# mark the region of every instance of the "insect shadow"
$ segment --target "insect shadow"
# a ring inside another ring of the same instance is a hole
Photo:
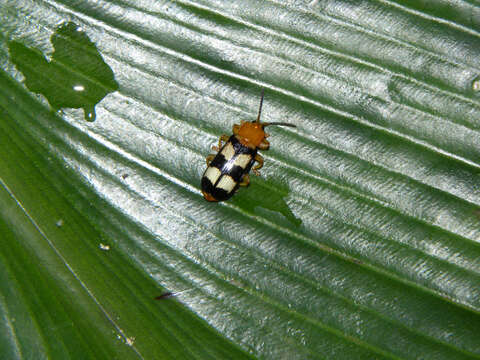
[[[254,178],[251,185],[247,191],[243,191],[233,198],[232,203],[240,207],[246,211],[252,213],[265,216],[271,221],[278,223],[282,223],[286,220],[298,228],[302,224],[302,220],[295,216],[288,205],[286,199],[290,192],[289,186],[282,182],[276,182],[274,183],[259,176]]]

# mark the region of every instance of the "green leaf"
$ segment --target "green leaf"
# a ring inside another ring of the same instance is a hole
[[[5,359],[164,359],[245,358],[286,359],[480,359],[480,23],[480,7],[473,1],[256,1],[226,2],[218,0],[178,1],[14,1],[0,0],[0,238],[0,352]],[[262,87],[265,91],[262,120],[294,123],[298,128],[268,127],[270,146],[259,178],[252,174],[250,184],[225,203],[208,203],[203,198],[199,187],[207,156],[221,134],[231,134],[233,124],[255,119]]]

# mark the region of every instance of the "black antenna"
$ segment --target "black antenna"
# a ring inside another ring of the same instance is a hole
[[[281,126],[296,127],[296,125],[288,123],[278,122],[274,122],[272,123],[265,123],[261,124],[265,127],[265,126],[276,125]]]
[[[260,121],[261,112],[263,103],[264,95],[264,89],[262,89],[261,93],[261,97],[259,109],[258,116],[256,122],[259,123]]]
[[[292,124],[281,122],[273,122],[271,123],[262,123],[262,125],[263,127],[272,125],[285,126],[291,127],[295,127],[297,126]],[[258,116],[256,122],[259,123],[260,121],[261,112],[263,103],[264,95],[264,89],[262,89],[261,96],[259,111]]]

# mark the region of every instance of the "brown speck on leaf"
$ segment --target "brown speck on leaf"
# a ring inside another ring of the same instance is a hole
[[[154,298],[156,300],[161,300],[170,298],[174,296],[175,296],[175,294],[171,292],[166,292]]]

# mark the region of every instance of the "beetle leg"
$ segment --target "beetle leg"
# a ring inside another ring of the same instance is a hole
[[[268,150],[268,149],[270,145],[270,143],[265,139],[263,139],[258,146],[259,149],[262,150]]]
[[[224,134],[225,135],[221,135],[219,139],[218,148],[217,146],[213,146],[212,149],[218,152],[222,147],[223,146],[222,142],[227,142],[229,138],[229,136]]]
[[[239,184],[239,186],[245,187],[249,185],[250,181],[250,179],[249,174],[245,174],[242,178],[242,179]]]
[[[254,166],[252,170],[255,175],[259,176],[260,174],[258,170],[263,167],[264,163],[264,160],[262,156],[258,154],[256,154],[255,157],[255,161],[256,161],[259,163],[255,166]]]
[[[213,154],[211,154],[207,156],[206,159],[207,166],[209,166],[210,162],[214,159],[215,155]]]
[[[234,135],[238,135],[239,129],[240,129],[240,125],[238,124],[234,124],[232,130],[232,131]]]

